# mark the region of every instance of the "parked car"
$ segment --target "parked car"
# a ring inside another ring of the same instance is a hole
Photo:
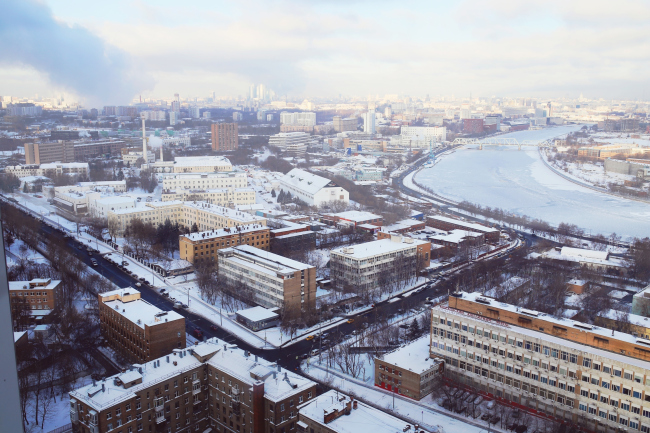
[[[212,324],[210,327],[211,330],[216,331],[218,330],[216,329],[218,329],[216,325]]]
[[[174,306],[172,307],[177,309],[182,308],[182,303],[178,302],[176,302],[172,305]]]
[[[310,356],[317,356],[319,352],[318,349],[314,349],[310,351]]]
[[[98,266],[98,262],[94,259],[91,259],[91,262],[93,266]]]
[[[192,331],[192,334],[195,338],[200,339],[203,337],[203,333],[200,329],[196,328]]]
[[[136,282],[135,285],[136,287],[140,287],[143,285],[139,282]]]

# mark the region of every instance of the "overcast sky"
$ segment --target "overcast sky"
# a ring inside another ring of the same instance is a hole
[[[89,105],[128,104],[133,96],[170,97],[177,92],[184,96],[204,96],[213,91],[220,95],[245,95],[249,84],[263,82],[279,94],[291,97],[388,94],[479,96],[576,96],[582,93],[588,97],[648,99],[650,71],[650,2],[638,0],[572,0],[529,2],[474,0],[451,2],[434,1],[294,0],[237,1],[119,0],[92,2],[85,0],[1,0],[0,9],[0,95],[29,96],[66,92],[80,95]]]

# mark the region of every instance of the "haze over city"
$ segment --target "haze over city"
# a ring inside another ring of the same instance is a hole
[[[650,432],[650,155],[649,33],[650,5],[647,1],[511,3],[506,1],[404,2],[349,0],[211,2],[34,0],[0,2],[0,232],[0,433],[607,433]]]
[[[176,92],[196,98],[214,91],[221,96],[237,97],[252,82],[264,82],[281,96],[298,97],[373,96],[378,94],[441,95],[577,97],[580,93],[592,98],[637,99],[648,93],[647,21],[650,16],[650,5],[643,1],[552,1],[540,4],[499,1],[413,2],[406,9],[399,3],[384,1],[323,1],[221,2],[199,1],[181,6],[176,2],[114,2],[91,5],[73,0],[35,2],[9,0],[0,5],[3,46],[0,50],[0,81],[4,93],[7,87],[24,96],[70,93],[96,105],[124,104],[136,96],[159,98]]]

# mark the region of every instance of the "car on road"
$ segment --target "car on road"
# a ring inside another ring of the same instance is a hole
[[[91,258],[91,262],[93,266],[98,266],[98,262],[93,258],[92,260]]]
[[[93,255],[92,251],[88,251],[88,255],[92,257]]]
[[[345,322],[349,324],[350,324],[354,322],[354,319],[350,318],[352,319],[349,319]]]
[[[203,337],[203,333],[200,329],[196,328],[192,331],[192,334],[195,338],[200,339]]]
[[[159,292],[162,294],[167,291],[166,290],[165,288],[161,288]]]
[[[306,337],[306,340],[309,341],[313,340],[315,338],[314,335],[310,335]]]
[[[218,329],[216,325],[212,324],[210,327],[211,330],[216,331],[218,330],[216,329]]]
[[[189,306],[187,304],[181,303],[181,307],[185,309],[189,308]]]
[[[147,280],[143,277],[141,277],[140,276],[139,281],[144,282]]]
[[[310,356],[317,356],[319,352],[319,350],[318,349],[314,349],[309,352]]]
[[[140,287],[143,285],[139,282],[136,282],[135,285],[136,287]]]
[[[167,297],[167,298],[169,297],[169,293],[165,292],[163,293],[162,294],[163,297]]]
[[[173,305],[173,308],[179,309],[183,307],[182,306],[183,304],[179,302],[175,302]]]

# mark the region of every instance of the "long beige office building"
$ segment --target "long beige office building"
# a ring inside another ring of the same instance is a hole
[[[170,201],[160,202],[140,203],[140,206],[133,208],[108,211],[107,215],[109,224],[117,223],[118,235],[122,235],[126,227],[135,217],[146,223],[150,223],[156,226],[163,224],[168,218],[171,223],[176,223],[189,228],[196,224],[200,231],[209,230],[226,227],[233,227],[252,224],[266,226],[266,218],[256,216],[243,212],[201,201],[193,202]]]
[[[477,293],[453,293],[449,299],[449,305],[432,308],[431,355],[445,358],[445,369],[457,381],[480,390],[490,396],[507,400],[524,409],[540,411],[562,420],[580,425],[589,430],[601,432],[628,431],[650,432],[650,341],[627,334],[502,303]]]

